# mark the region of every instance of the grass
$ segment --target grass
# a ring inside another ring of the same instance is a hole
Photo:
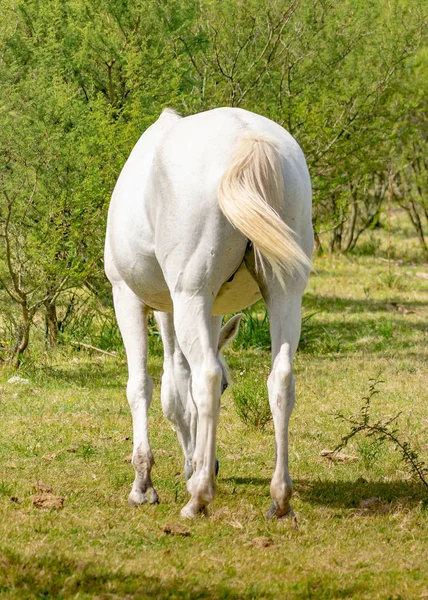
[[[40,365],[24,367],[22,374],[30,379],[29,385],[7,384],[11,372],[0,372],[1,449],[0,453],[0,597],[13,599],[46,598],[275,599],[398,599],[428,598],[427,549],[428,535],[426,493],[423,485],[414,480],[391,445],[372,446],[362,439],[351,439],[345,451],[359,459],[348,463],[335,463],[320,456],[320,451],[336,447],[347,428],[333,413],[356,414],[372,377],[384,380],[370,408],[375,419],[401,413],[397,425],[424,459],[428,459],[427,370],[427,282],[416,274],[426,268],[409,260],[394,265],[395,284],[386,278],[388,271],[380,248],[380,256],[318,257],[304,303],[305,314],[311,314],[306,330],[307,339],[295,361],[297,400],[290,427],[290,466],[295,485],[294,506],[300,529],[295,529],[290,521],[268,522],[263,518],[269,505],[269,485],[274,463],[274,436],[271,422],[262,430],[246,427],[237,416],[230,390],[223,396],[218,438],[219,477],[217,495],[209,518],[181,522],[178,512],[186,500],[181,455],[175,433],[161,414],[159,391],[162,358],[158,352],[151,356],[150,368],[156,385],[149,423],[156,462],[153,476],[162,503],[130,510],[126,501],[132,479],[132,468],[125,460],[131,451],[131,420],[125,397],[126,369],[123,354],[116,358],[79,352],[50,355]],[[269,367],[269,353],[262,349],[243,349],[238,345],[227,351],[227,361],[238,384],[247,375],[260,395]],[[41,510],[31,503],[36,481],[51,485],[54,493],[65,498],[61,510]],[[379,499],[365,508],[360,502],[371,498]]]

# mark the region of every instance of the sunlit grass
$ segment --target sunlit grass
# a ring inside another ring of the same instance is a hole
[[[293,506],[298,518],[299,530],[289,522],[265,521],[275,454],[272,422],[261,428],[246,426],[237,415],[230,390],[223,396],[218,437],[219,472],[216,497],[209,519],[182,522],[178,513],[186,498],[181,455],[175,432],[163,417],[158,393],[163,359],[158,351],[149,361],[156,388],[150,415],[151,438],[156,462],[152,475],[162,503],[130,509],[126,501],[134,473],[126,459],[131,451],[131,420],[125,397],[126,367],[123,354],[115,358],[67,350],[24,365],[21,375],[30,378],[29,385],[7,384],[10,372],[1,373],[0,398],[1,435],[0,464],[0,597],[17,599],[34,598],[293,598],[422,599],[428,587],[426,564],[428,534],[426,492],[401,462],[399,454],[391,446],[372,447],[363,439],[354,438],[345,451],[358,459],[348,463],[335,463],[320,456],[320,451],[336,447],[347,426],[333,417],[335,412],[354,415],[359,409],[371,378],[383,379],[371,408],[378,418],[402,412],[397,423],[403,436],[428,460],[427,367],[427,281],[416,275],[424,267],[405,263],[393,266],[400,285],[388,286],[386,263],[379,257],[358,256],[336,257],[318,257],[304,302],[304,314],[313,314],[307,323],[307,338],[295,360],[297,400],[290,427],[290,467],[295,486]],[[267,350],[241,347],[240,340],[226,355],[237,385],[248,378],[255,394],[262,394],[271,359]],[[36,481],[48,484],[65,501],[62,510],[41,510],[31,503]],[[360,502],[371,498],[379,499],[366,509]],[[264,319],[260,307],[254,313]]]

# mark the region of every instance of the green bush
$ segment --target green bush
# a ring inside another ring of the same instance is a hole
[[[268,398],[266,384],[266,379],[263,377],[258,378],[246,375],[240,380],[235,381],[232,388],[232,394],[234,403],[238,416],[245,425],[259,429],[263,429],[272,418]]]

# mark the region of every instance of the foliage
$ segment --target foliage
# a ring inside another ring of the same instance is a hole
[[[354,251],[367,229],[378,231],[386,196],[406,210],[422,247],[426,246],[424,230],[427,220],[424,184],[426,177],[426,90],[428,55],[426,40],[426,3],[371,1],[292,0],[288,2],[251,0],[173,0],[101,1],[89,4],[84,0],[41,2],[34,0],[0,0],[3,18],[0,27],[0,303],[3,316],[0,328],[5,342],[1,357],[18,362],[29,342],[32,326],[44,327],[49,344],[60,342],[88,290],[111,311],[111,302],[102,269],[103,241],[108,200],[121,167],[142,131],[154,122],[163,106],[173,106],[185,115],[227,104],[260,112],[282,124],[297,138],[307,157],[314,187],[314,216],[319,247],[327,235],[329,250]],[[259,325],[248,319],[247,328]]]
[[[258,350],[270,351],[271,347],[270,329],[270,325],[268,313],[264,304],[261,301],[252,307],[242,311],[243,315],[237,337],[234,343],[234,348],[245,349],[252,348]],[[340,335],[334,335],[321,325],[315,322],[313,318],[320,311],[308,312],[303,311],[299,344],[298,351],[313,354],[322,353],[339,352],[341,341]]]

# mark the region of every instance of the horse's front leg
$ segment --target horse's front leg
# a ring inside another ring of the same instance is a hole
[[[133,426],[133,450],[132,461],[135,471],[135,480],[129,498],[129,505],[137,505],[147,502],[154,503],[158,502],[158,496],[152,484],[151,471],[154,461],[153,454],[150,446],[148,428],[148,410],[151,402],[153,385],[147,370],[147,350],[148,346],[147,327],[147,308],[124,282],[113,285],[113,293],[115,312],[125,347],[127,357],[128,369],[127,398],[131,409]]]
[[[161,399],[163,411],[168,420],[174,424],[179,442],[182,448],[184,456],[184,469],[186,480],[190,478],[193,472],[192,462],[196,441],[197,416],[196,407],[191,396],[191,374],[189,365],[179,346],[174,327],[172,314],[155,312],[156,321],[161,334],[164,350],[164,369],[161,387]]]

